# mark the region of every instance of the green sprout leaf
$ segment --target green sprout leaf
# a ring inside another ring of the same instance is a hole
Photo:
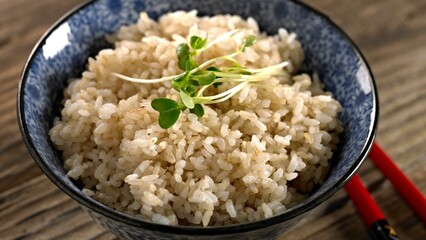
[[[175,101],[171,99],[167,98],[155,98],[151,103],[152,108],[157,111],[160,112],[167,111],[172,109],[179,108],[179,104]]]
[[[184,75],[180,75],[174,78],[173,81],[174,82],[178,83],[183,81],[186,77],[187,76],[187,72],[186,71]]]
[[[245,39],[244,40],[243,44],[247,47],[249,47],[253,45],[256,41],[256,36],[252,35],[249,36]]]
[[[202,39],[201,37],[195,36],[191,36],[190,40],[190,44],[191,46],[194,50],[198,50],[204,47],[206,43],[207,39]]]
[[[190,74],[189,70],[188,72],[187,70],[183,75],[179,75],[179,76],[173,79],[173,82],[185,82],[188,78],[188,77]]]
[[[180,84],[176,82],[172,82],[172,88],[179,92],[180,90],[181,92],[181,89]]]
[[[180,92],[180,97],[183,103],[186,107],[190,109],[194,108],[194,103],[193,98],[192,98],[183,91]]]
[[[190,58],[190,51],[189,46],[185,43],[180,43],[177,48],[176,53],[178,60],[178,65],[180,69],[185,70],[186,70],[186,64],[187,62]]]
[[[195,114],[196,115],[200,118],[204,115],[204,109],[202,105],[200,104],[195,104],[194,108],[189,110],[191,111],[190,112]]]
[[[192,58],[188,58],[186,62],[185,63],[185,70],[188,71],[189,71],[197,67],[198,66]]]
[[[200,86],[200,84],[196,78],[191,78],[189,81],[189,85],[196,86]]]
[[[200,86],[204,86],[212,84],[213,82],[216,78],[216,75],[212,72],[210,71],[205,74],[197,76],[197,79],[200,85]]]
[[[227,69],[227,73],[236,73],[244,75],[252,75],[252,73],[248,71],[244,68],[240,66],[232,66],[234,67],[230,67]]]
[[[155,98],[151,103],[152,108],[159,112],[160,113],[159,120],[159,125],[164,129],[166,129],[172,126],[178,120],[181,110],[181,108],[177,102],[171,99],[165,98]]]
[[[180,92],[181,91],[187,87],[189,83],[190,77],[190,72],[188,71],[186,71],[185,74],[181,75],[177,77],[172,80],[172,87],[176,90]]]
[[[213,66],[208,68],[205,70],[216,72],[223,72],[218,68]]]
[[[246,47],[250,47],[250,46],[254,45],[254,44],[256,41],[256,36],[252,35],[250,35],[244,39],[242,45],[240,47],[240,51],[243,52],[244,52]]]
[[[178,119],[181,112],[181,110],[179,109],[172,109],[168,111],[160,112],[160,113],[158,121],[161,128],[166,129],[171,127],[172,125],[176,123]]]
[[[192,96],[195,92],[196,91],[195,86],[191,85],[189,85],[185,88],[185,92],[189,95]]]

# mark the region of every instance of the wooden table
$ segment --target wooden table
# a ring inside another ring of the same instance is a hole
[[[0,174],[0,239],[114,239],[114,236],[98,225],[67,196],[45,177],[30,157],[21,139],[17,124],[15,108],[18,81],[23,66],[33,46],[51,24],[67,11],[82,1],[80,0],[59,1],[55,0],[0,0]],[[362,50],[371,66],[376,78],[380,97],[380,123],[377,139],[400,167],[422,191],[426,193],[426,28],[426,0],[381,0],[377,1],[365,0],[306,0],[307,3],[327,14],[350,35]],[[342,190],[317,208],[306,218],[292,230],[284,234],[280,239],[369,239],[367,230],[353,205]],[[395,191],[391,185],[373,165],[370,160],[366,160],[359,173],[362,179],[402,239],[426,239],[426,227]]]

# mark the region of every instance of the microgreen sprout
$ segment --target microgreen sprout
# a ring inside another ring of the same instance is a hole
[[[253,69],[242,66],[235,58],[238,54],[243,53],[247,47],[253,46],[256,42],[256,36],[250,35],[243,39],[242,43],[234,53],[210,59],[198,65],[196,61],[196,57],[219,42],[229,39],[240,32],[240,30],[232,30],[220,36],[209,43],[204,39],[198,36],[191,36],[189,43],[182,43],[177,46],[176,53],[179,68],[183,70],[182,74],[154,79],[141,79],[129,77],[118,73],[110,73],[114,76],[124,80],[139,83],[157,83],[167,81],[171,81],[173,87],[179,94],[179,102],[166,98],[157,98],[152,101],[151,105],[153,109],[159,112],[159,126],[166,129],[172,126],[178,119],[181,112],[187,109],[199,117],[204,115],[204,104],[216,104],[227,100],[249,85],[268,88],[263,82],[274,76],[288,76],[288,73],[283,69],[289,62],[283,62],[275,65],[257,69]],[[204,92],[210,87],[218,88],[224,82],[237,83],[232,88],[212,96],[204,96]],[[228,61],[234,64],[232,67],[221,69],[212,65],[220,60],[224,61]]]

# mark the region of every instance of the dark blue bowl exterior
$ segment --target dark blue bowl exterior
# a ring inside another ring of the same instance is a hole
[[[218,228],[215,229],[211,228],[214,232],[210,234],[199,228],[195,231],[189,234],[187,232],[176,229],[172,232],[168,231],[162,231],[161,227],[159,227],[155,230],[151,230],[144,228],[137,227],[111,220],[103,215],[91,210],[86,207],[81,206],[96,222],[112,232],[115,235],[121,239],[146,239],[165,240],[174,239],[185,240],[189,239],[198,240],[202,239],[227,240],[237,240],[260,239],[276,239],[282,232],[291,228],[305,216],[307,212],[301,214],[291,219],[275,225],[262,228],[254,228],[249,230],[243,229],[237,229],[232,233],[225,233]]]
[[[99,222],[118,236],[125,239],[139,238],[150,239],[197,239],[203,235],[213,239],[241,239],[272,238],[290,227],[304,216],[307,211],[313,208],[339,190],[356,170],[366,156],[374,137],[378,113],[378,102],[374,82],[370,71],[360,53],[346,35],[324,16],[297,2],[281,0],[262,1],[258,0],[243,1],[207,0],[202,1],[168,0],[101,0],[88,3],[72,11],[51,28],[35,48],[24,70],[20,85],[18,100],[18,110],[21,132],[29,150],[36,162],[49,178],[64,191],[79,202],[85,210]],[[114,211],[84,195],[66,175],[59,154],[54,148],[49,139],[48,132],[52,125],[54,116],[59,115],[60,103],[63,90],[69,78],[79,76],[87,63],[87,58],[94,55],[101,49],[109,46],[104,39],[105,35],[115,32],[121,25],[134,23],[137,19],[140,11],[146,11],[152,17],[157,18],[166,12],[197,9],[200,15],[231,14],[240,15],[245,18],[250,16],[258,20],[261,30],[274,35],[280,27],[284,27],[298,35],[306,55],[304,67],[307,71],[318,73],[326,88],[342,103],[344,110],[340,117],[345,129],[341,142],[339,151],[335,153],[333,167],[327,180],[313,195],[302,203],[282,214],[256,222],[225,227],[178,227],[162,226],[142,221]]]

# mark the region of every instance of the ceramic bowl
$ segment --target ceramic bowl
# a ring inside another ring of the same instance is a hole
[[[356,171],[366,156],[374,138],[378,117],[378,102],[375,84],[368,65],[359,50],[344,32],[324,15],[299,2],[282,0],[249,0],[245,1],[211,0],[196,1],[184,0],[101,0],[88,2],[72,10],[51,27],[35,47],[27,62],[20,81],[18,100],[18,115],[21,132],[26,145],[34,160],[47,176],[64,192],[72,198],[99,223],[122,239],[199,239],[203,237],[210,239],[269,239],[275,237],[292,226],[312,209],[330,197],[340,189]],[[344,129],[338,151],[334,153],[332,168],[326,182],[307,199],[293,208],[267,219],[248,223],[217,227],[204,227],[166,226],[144,221],[111,209],[83,194],[77,185],[67,177],[63,167],[59,152],[55,150],[48,136],[54,117],[59,115],[63,91],[69,78],[80,76],[87,63],[87,57],[95,55],[100,49],[110,47],[104,36],[115,32],[120,26],[136,22],[140,11],[146,11],[152,18],[157,18],[168,11],[197,9],[200,15],[233,14],[246,18],[250,16],[257,20],[262,31],[274,35],[281,26],[297,34],[305,52],[303,71],[318,73],[328,91],[331,91],[343,106],[344,110],[340,116]]]

